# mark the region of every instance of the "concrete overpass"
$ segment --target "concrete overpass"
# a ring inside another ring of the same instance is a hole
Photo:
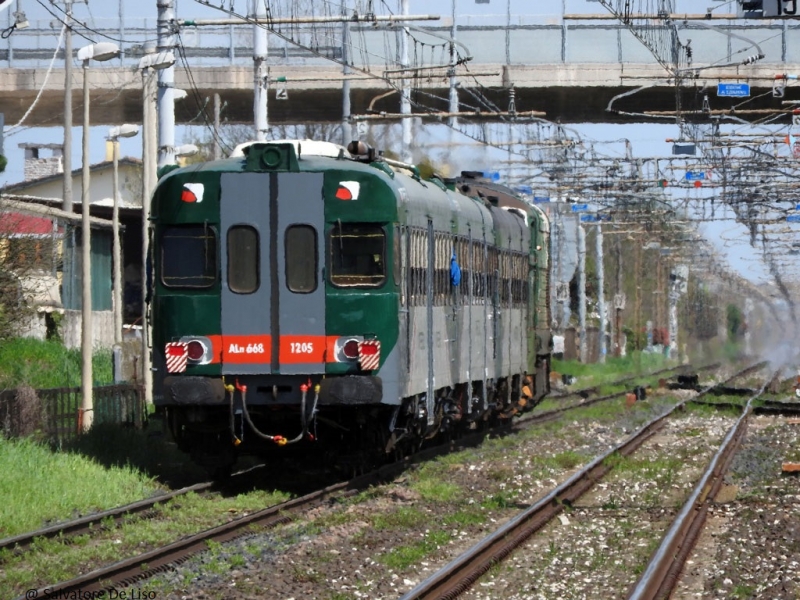
[[[514,85],[516,111],[541,111],[549,121],[584,122],[664,121],[675,108],[675,90],[664,69],[629,31],[620,25],[563,21],[559,24],[495,27],[470,26],[458,28],[458,39],[474,57],[459,72],[461,85],[482,94],[502,110],[509,108],[509,84]],[[800,24],[796,20],[747,25],[732,21],[717,25],[718,32],[686,22],[682,25],[692,40],[696,68],[716,62],[735,62],[754,50],[741,37],[759,41],[766,58],[753,65],[721,69],[699,69],[682,93],[682,110],[701,109],[705,95],[712,110],[728,110],[747,101],[737,114],[744,118],[765,116],[760,112],[783,108],[770,92],[776,74],[800,72]],[[182,35],[184,60],[175,65],[175,84],[190,94],[176,105],[176,121],[203,122],[197,115],[206,99],[218,92],[227,104],[223,117],[228,122],[252,123],[253,75],[251,51],[241,40],[250,34],[250,26],[232,27],[194,29],[194,35]],[[271,35],[269,64],[272,81],[284,76],[288,100],[276,100],[274,88],[270,93],[269,123],[336,122],[342,118],[342,66],[319,55],[341,56],[341,48],[318,48],[314,54]],[[0,48],[0,105],[7,124],[15,124],[41,94],[25,125],[60,126],[63,120],[64,72],[59,57],[46,81],[47,65],[55,50],[42,47],[43,40],[52,40],[52,31],[25,30],[25,38],[10,36]],[[142,77],[138,67],[142,47],[123,44],[124,59],[86,70],[91,96],[92,125],[142,122]],[[359,72],[350,75],[353,116],[366,116],[371,103],[375,112],[400,113],[399,94],[386,94],[391,88],[381,77],[389,67],[372,65],[370,75]],[[415,101],[424,107],[414,111],[447,111],[448,81],[445,70],[421,61],[413,81]],[[716,97],[716,84],[721,81],[738,81],[751,83],[751,99]],[[386,46],[386,36],[372,27],[353,35],[373,53]],[[75,125],[81,124],[82,68],[75,66],[72,85]],[[627,114],[606,112],[612,98],[646,85],[648,89],[618,100],[613,106]],[[783,100],[800,99],[800,93],[788,86]],[[450,28],[426,27],[437,36],[449,36]],[[468,92],[459,95],[464,105],[477,105]],[[142,37],[153,32],[131,28],[130,35]],[[659,117],[641,115],[652,112],[665,113]],[[210,119],[212,111],[208,103],[205,116]],[[120,29],[108,28],[116,36]],[[480,118],[492,118],[483,111]]]

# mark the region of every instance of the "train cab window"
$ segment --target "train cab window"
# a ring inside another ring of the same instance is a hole
[[[217,265],[217,243],[215,230],[206,225],[192,225],[167,227],[161,233],[161,282],[168,288],[207,288],[213,286],[216,281]]]
[[[227,274],[228,286],[233,293],[248,294],[255,292],[259,287],[259,237],[256,229],[248,225],[236,225],[228,228],[227,239]]]
[[[344,223],[339,222],[332,229],[330,235],[330,247],[331,267],[330,282],[337,287],[378,287],[384,284],[386,277],[386,233],[379,225]]]
[[[317,261],[318,251],[316,230],[312,226],[306,225],[292,225],[286,229],[285,240],[286,285],[290,291],[297,293],[310,293],[315,291],[317,287]]]

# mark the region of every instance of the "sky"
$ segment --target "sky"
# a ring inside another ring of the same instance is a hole
[[[595,0],[492,0],[478,5],[475,0],[455,0],[458,23],[505,23],[509,6],[515,22],[560,22],[561,13],[606,13],[605,9]],[[599,140],[613,140],[628,139],[632,143],[635,156],[670,156],[672,146],[665,140],[678,134],[676,125],[641,125],[579,124],[571,126],[584,137]],[[145,17],[153,27],[157,16],[156,0],[88,0],[88,3],[76,3],[73,7],[75,17],[96,26],[108,19],[115,21],[121,13],[127,23]],[[747,277],[754,280],[765,278],[764,267],[747,258],[752,249],[739,241],[747,238],[747,231],[732,222],[721,224],[717,222],[703,227],[709,238],[715,241],[731,263]],[[20,127],[12,133],[7,130],[13,123],[6,123],[5,150],[9,163],[6,172],[0,175],[0,186],[22,180],[23,152],[17,145],[22,142],[60,143],[64,140],[62,128]],[[225,15],[213,7],[221,5],[232,8],[238,13],[247,13],[248,0],[211,0],[211,7],[194,0],[175,0],[176,14],[181,19],[221,17]],[[61,14],[58,6],[63,7],[63,0],[55,7],[50,0],[17,0],[5,14],[0,14],[0,23],[6,23],[15,10],[23,10],[30,21],[42,20],[43,24],[56,22],[54,16]],[[711,7],[716,12],[735,12],[735,3],[710,0],[675,0],[676,11],[697,13]],[[449,19],[453,9],[453,0],[409,0],[411,14],[439,14]],[[92,127],[90,137],[90,163],[105,160],[105,139],[109,126]],[[121,156],[142,157],[141,136],[121,140]],[[76,126],[73,130],[73,168],[79,169],[82,149],[82,129]],[[197,129],[178,126],[176,130],[176,144],[187,143],[200,133]],[[388,6],[393,12],[399,12],[399,0],[375,0],[375,4]],[[73,45],[76,49],[89,42],[76,37]],[[54,27],[53,46],[58,37],[58,28]],[[271,0],[280,4],[290,0]],[[609,151],[614,152],[614,146],[608,146]]]

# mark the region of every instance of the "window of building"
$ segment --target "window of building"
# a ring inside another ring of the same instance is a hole
[[[207,288],[213,286],[216,281],[217,267],[217,244],[215,231],[206,225],[169,226],[163,230],[161,238],[161,281],[165,286],[173,288]]]
[[[316,230],[308,225],[292,225],[286,229],[285,238],[286,284],[289,290],[296,293],[311,293],[317,289],[317,274],[318,268],[317,261],[318,251]]]
[[[379,225],[346,223],[338,222],[331,231],[330,238],[331,272],[330,282],[337,287],[377,287],[383,285],[386,279],[386,233]]]
[[[258,233],[254,227],[246,225],[237,225],[229,228],[227,236],[228,287],[233,293],[248,294],[255,292],[259,287],[259,238]]]

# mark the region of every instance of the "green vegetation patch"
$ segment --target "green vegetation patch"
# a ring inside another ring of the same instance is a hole
[[[68,350],[58,341],[43,341],[25,338],[15,338],[0,341],[0,388],[11,389],[24,385],[37,389],[81,386],[81,354],[79,349]],[[95,385],[108,385],[113,383],[111,350],[95,352],[93,356],[93,377]]]
[[[387,553],[381,556],[379,560],[389,568],[397,570],[405,570],[437,552],[439,548],[447,544],[451,538],[450,534],[441,531],[427,532],[421,540],[413,544],[395,547]]]
[[[55,538],[35,541],[33,551],[17,556],[6,555],[0,574],[0,590],[11,591],[10,597],[14,597],[29,588],[36,588],[54,581],[61,581],[74,577],[76,573],[87,572],[102,563],[110,563],[148,550],[228,521],[236,516],[253,512],[286,500],[287,494],[257,490],[231,497],[208,497],[190,493],[155,507],[153,519],[142,519],[135,515],[126,518],[120,526],[91,536],[84,535],[67,539]],[[220,545],[211,542],[209,556],[212,562],[219,562]]]
[[[161,421],[155,419],[148,422],[147,426],[141,430],[119,426],[114,424],[95,424],[90,431],[65,445],[67,449],[92,458],[106,467],[132,467],[160,481],[185,481],[186,479],[205,480],[208,476],[203,468],[190,462],[187,455],[179,451],[175,445],[169,442],[169,437],[163,433]],[[239,464],[243,469],[246,465]]]
[[[93,460],[74,454],[55,453],[46,447],[27,440],[12,441],[0,438],[0,515],[0,537],[7,537],[40,528],[51,522],[67,520],[88,512],[103,510],[148,497],[158,488],[152,480],[129,467],[105,468]]]
[[[613,467],[620,474],[628,478],[629,475],[640,480],[651,480],[659,476],[664,473],[676,472],[684,466],[685,460],[679,456],[667,456],[655,458],[649,458],[625,457],[618,453],[614,453],[606,459],[605,463]]]
[[[575,376],[578,380],[575,385],[576,389],[608,382],[633,375],[657,371],[675,365],[677,361],[670,361],[660,354],[638,352],[622,357],[608,357],[606,363],[581,363],[576,360],[566,361],[553,359],[552,370],[561,373]]]
[[[376,531],[395,529],[411,528],[426,520],[426,515],[418,509],[413,507],[402,507],[396,511],[383,514],[376,515],[373,520],[373,526]]]

